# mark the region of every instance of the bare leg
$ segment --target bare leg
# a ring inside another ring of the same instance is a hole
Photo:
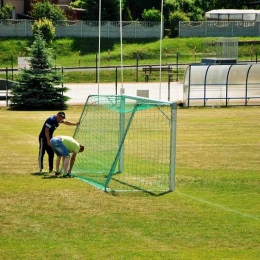
[[[60,168],[60,164],[61,156],[57,156],[56,163],[56,172],[58,173]]]
[[[68,172],[69,160],[70,162],[70,157],[68,156],[69,157],[64,157],[64,165],[63,163],[64,167],[64,173],[66,176]]]

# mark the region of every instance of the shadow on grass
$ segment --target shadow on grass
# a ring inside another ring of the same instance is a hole
[[[140,192],[146,193],[153,196],[161,196],[169,193],[173,191],[168,190],[166,191],[161,191],[155,192],[148,190],[146,190],[137,186],[133,185],[130,184],[120,180],[118,180],[114,178],[112,178],[114,181],[127,186],[132,188],[137,191],[142,191]],[[117,191],[111,190],[112,192],[116,192]]]
[[[38,176],[42,176],[46,175],[46,172],[34,172],[32,173],[31,174],[31,175]]]
[[[34,172],[30,174],[36,176],[40,176],[44,179],[71,179],[75,177],[73,176],[69,177],[65,177],[62,175],[57,176],[52,174],[50,174],[46,172]]]
[[[63,179],[67,179],[69,178],[65,178],[61,175],[62,176],[58,176],[45,172],[35,172],[31,173],[31,175],[38,176],[40,176],[44,179],[59,179],[57,178]]]

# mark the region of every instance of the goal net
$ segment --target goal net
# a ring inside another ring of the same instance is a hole
[[[73,167],[73,175],[80,179],[105,191],[135,191],[139,190],[154,193],[160,193],[174,190],[175,170],[176,132],[176,117],[177,107],[176,103],[158,101],[146,98],[123,95],[89,95],[80,118],[80,124],[75,131],[74,137],[77,141],[85,146],[85,151],[78,154]]]

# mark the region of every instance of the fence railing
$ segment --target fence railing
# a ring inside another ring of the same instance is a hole
[[[260,36],[260,21],[188,21],[190,22],[180,21],[179,24],[179,32],[178,36],[183,38],[186,37],[256,37]],[[55,23],[56,37],[99,37],[99,25],[98,21],[65,20],[67,21],[59,21]],[[161,26],[159,22],[133,21],[122,21],[122,32],[124,38],[160,38],[161,30]],[[17,19],[7,19],[5,20],[0,20],[0,36],[11,37],[25,37],[32,36],[32,28],[33,20]],[[120,21],[102,21],[100,28],[100,38],[120,38]]]
[[[83,21],[79,20],[75,21],[67,20],[65,21],[59,21],[55,23],[55,29],[56,37],[99,37],[99,25],[98,21]],[[124,38],[160,38],[160,34],[161,28],[160,23],[156,22],[134,21],[122,21],[122,33]],[[33,20],[13,19],[8,19],[4,20],[0,20],[0,36],[11,37],[25,37],[32,36],[32,25],[34,22]],[[100,28],[100,38],[120,38],[120,25],[121,25],[119,21],[102,21]]]
[[[255,37],[260,36],[260,21],[191,21],[187,22],[181,21],[179,23],[179,34],[178,36],[183,38],[188,37]]]

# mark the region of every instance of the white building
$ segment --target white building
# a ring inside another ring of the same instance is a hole
[[[260,10],[256,10],[252,9],[248,10],[228,9],[221,9],[217,10],[212,10],[205,13],[205,16],[206,20],[221,21],[260,21]]]

